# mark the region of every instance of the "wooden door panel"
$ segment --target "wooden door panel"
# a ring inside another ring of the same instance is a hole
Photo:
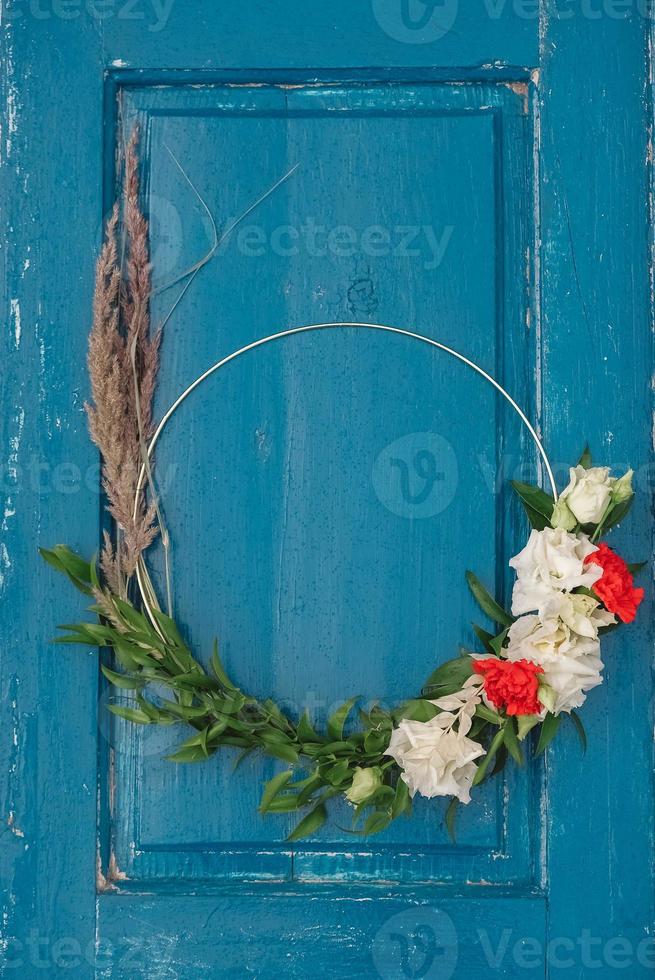
[[[483,381],[454,360],[401,337],[352,331],[295,337],[250,354],[210,380],[173,419],[158,451],[157,463],[172,537],[176,611],[196,651],[207,653],[216,634],[228,667],[247,689],[276,697],[297,716],[307,706],[317,721],[353,692],[391,704],[417,690],[433,668],[475,640],[468,624],[479,616],[463,584],[469,566],[502,591],[505,560],[519,539],[504,515],[508,497],[493,492],[521,458],[522,437]],[[176,163],[181,164],[223,228],[297,162],[299,170],[236,230],[166,324],[159,413],[206,367],[235,348],[289,325],[351,318],[411,325],[485,363],[527,405],[536,349],[530,325],[529,259],[534,250],[530,168],[532,131],[528,85],[211,85],[124,86],[118,98],[124,126],[140,124],[157,281],[172,281],[211,246],[211,225]],[[195,875],[300,878],[531,881],[539,821],[532,819],[540,774],[513,773],[487,788],[461,819],[462,851],[448,841],[440,805],[418,799],[412,821],[398,822],[372,843],[352,836],[345,803],[317,839],[292,850],[283,842],[293,818],[264,819],[256,812],[260,785],[279,768],[269,760],[249,760],[232,776],[236,753],[223,753],[206,766],[175,766],[164,759],[184,734],[133,729],[117,723],[113,740],[116,786],[113,847],[120,867],[132,877]],[[156,305],[162,320],[177,295],[175,287],[161,294]],[[419,452],[435,467],[432,485],[415,466]]]

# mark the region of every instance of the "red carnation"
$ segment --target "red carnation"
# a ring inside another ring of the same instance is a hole
[[[507,715],[531,715],[538,714],[543,710],[538,698],[538,675],[543,673],[543,668],[525,659],[512,662],[496,658],[473,660],[474,671],[484,677],[484,690],[488,699],[497,709],[506,708]]]
[[[593,590],[609,611],[616,614],[622,621],[627,623],[633,621],[638,607],[644,596],[644,588],[634,588],[634,580],[624,560],[604,543],[600,543],[597,551],[586,557],[585,563],[592,562],[599,565],[603,570],[602,576],[593,586]]]

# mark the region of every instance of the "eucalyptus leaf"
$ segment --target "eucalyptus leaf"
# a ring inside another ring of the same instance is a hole
[[[446,809],[445,816],[445,822],[448,833],[451,840],[455,845],[456,841],[456,819],[460,801],[457,797],[453,797],[450,801]]]
[[[115,672],[110,669],[101,663],[100,667],[103,674],[112,685],[120,689],[131,690],[139,690],[143,688],[146,682],[140,678]]]
[[[365,822],[363,830],[365,835],[373,835],[381,832],[387,828],[391,822],[391,817],[387,811],[376,810],[368,816]]]
[[[450,693],[461,689],[465,682],[473,672],[473,667],[471,657],[467,655],[457,657],[443,663],[429,676],[422,691],[427,692],[437,688],[441,688]]]
[[[505,731],[501,728],[496,734],[492,740],[486,754],[478,767],[472,782],[473,787],[479,785],[485,778],[496,753],[503,743],[505,735]]]
[[[524,762],[523,752],[519,743],[516,730],[516,723],[514,717],[508,717],[505,723],[504,730],[505,731],[504,744],[510,754],[514,760],[519,766],[523,766]]]
[[[493,634],[474,624],[473,625],[473,631],[483,646],[486,652],[490,653],[494,653],[494,650],[491,644],[494,638]]]
[[[472,571],[466,571],[466,580],[473,595],[483,611],[494,621],[505,627],[509,627],[515,621],[513,617],[502,608],[491,595]]]
[[[260,813],[266,813],[274,799],[289,782],[293,775],[292,770],[287,770],[277,774],[265,784],[259,806]]]
[[[124,706],[116,705],[109,705],[108,710],[115,715],[123,719],[133,723],[142,725],[151,724],[151,719],[146,713],[141,710]]]
[[[586,444],[577,465],[581,466],[585,469],[588,469],[592,467],[592,457],[589,446],[590,445]]]
[[[396,786],[394,797],[391,808],[392,819],[394,819],[411,808],[411,797],[409,792],[409,788],[403,779],[399,777]]]
[[[546,715],[542,725],[540,735],[537,746],[535,750],[535,756],[541,755],[553,739],[557,733],[561,720],[561,716],[556,716],[549,712]]]
[[[234,691],[238,690],[229,678],[226,672],[218,653],[218,641],[214,640],[212,655],[210,661],[211,668],[216,678],[225,689],[229,691]]]
[[[345,723],[354,706],[359,699],[359,696],[355,696],[347,701],[328,719],[327,726],[329,737],[336,741],[342,739]]]
[[[320,803],[302,819],[288,836],[286,841],[293,842],[314,834],[325,822],[327,817],[327,809],[323,803]]]
[[[569,717],[575,728],[580,741],[583,753],[585,753],[587,748],[587,738],[584,726],[577,712],[571,710]]]
[[[537,530],[541,530],[550,525],[554,506],[554,499],[539,488],[517,481],[512,481],[512,485],[523,505],[532,528]]]

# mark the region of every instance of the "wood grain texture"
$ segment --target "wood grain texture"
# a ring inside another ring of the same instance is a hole
[[[645,82],[646,44],[636,19],[618,24],[602,18],[595,22],[550,23],[543,39],[541,93],[542,344],[544,433],[559,459],[575,456],[582,418],[595,456],[620,468],[629,459],[636,472],[637,503],[628,524],[617,532],[612,544],[627,556],[652,554],[652,339],[649,298],[648,160],[649,104]],[[579,958],[580,938],[589,934],[604,943],[622,935],[635,949],[653,933],[653,781],[643,775],[652,772],[652,614],[648,587],[647,598],[629,635],[611,635],[603,645],[606,681],[584,709],[591,750],[582,761],[572,735],[550,752],[548,779],[549,932],[577,945],[567,976],[586,978],[591,967]],[[581,44],[595,53],[576,76],[575,112],[579,113],[580,129],[571,126],[571,74],[579,64]],[[592,856],[581,888],[571,888],[571,868],[579,862],[581,847]],[[592,957],[599,976],[616,973],[603,959],[601,943],[596,943]],[[636,977],[652,973],[643,963],[634,965]]]

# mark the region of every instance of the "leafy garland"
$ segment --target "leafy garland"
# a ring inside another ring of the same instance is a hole
[[[114,210],[98,265],[89,361],[94,404],[89,410],[92,437],[103,454],[105,488],[119,536],[115,547],[106,536],[100,562],[85,560],[63,545],[40,551],[45,560],[94,601],[90,608],[98,622],[66,625],[56,642],[111,649],[117,671],[101,664],[103,674],[115,688],[135,692],[134,706],[109,705],[112,713],[136,725],[188,725],[194,732],[168,759],[181,764],[207,760],[223,746],[241,749],[240,760],[257,750],[288,765],[263,786],[260,813],[302,813],[289,842],[315,834],[327,818],[329,800],[343,795],[354,807],[353,830],[369,835],[384,831],[394,819],[410,813],[414,794],[452,797],[445,820],[453,838],[457,804],[470,800],[470,789],[502,771],[510,756],[519,766],[525,762],[522,743],[532,728],[540,728],[534,754],[540,755],[556,735],[562,716],[570,716],[584,744],[584,728],[574,709],[600,680],[597,636],[615,625],[614,613],[629,622],[644,593],[632,584],[632,568],[598,540],[626,515],[632,502],[631,473],[616,481],[605,468],[594,468],[586,450],[557,503],[538,487],[513,483],[533,529],[527,548],[511,562],[518,571],[513,610],[535,589],[545,599],[527,599],[536,615],[509,614],[470,571],[466,581],[484,613],[501,629],[496,633],[474,626],[484,654],[465,652],[436,668],[418,694],[391,711],[377,705],[355,714],[357,698],[348,699],[329,719],[325,731],[317,731],[307,711],[295,722],[270,699],[262,700],[241,690],[226,673],[215,642],[207,670],[189,650],[174,619],[154,607],[152,623],[134,601],[133,573],[158,529],[164,535],[157,504],[131,509],[150,429],[151,401],[155,385],[159,334],[149,335],[148,304],[151,294],[146,224],[139,209],[135,135],[126,149],[123,204],[124,258],[120,264],[115,240],[120,210]],[[574,691],[561,669],[569,657],[587,673]],[[575,565],[577,578],[561,579],[560,558],[568,574]],[[565,603],[553,614],[552,602]]]
[[[142,725],[187,723],[195,731],[168,760],[180,763],[200,762],[211,757],[222,745],[240,748],[242,758],[257,750],[290,764],[265,785],[260,802],[261,813],[307,812],[287,839],[293,841],[315,833],[327,818],[327,801],[343,794],[355,805],[354,818],[364,816],[362,831],[371,835],[385,829],[394,819],[411,811],[411,793],[400,766],[386,754],[394,729],[402,722],[427,723],[448,712],[436,702],[457,694],[474,676],[474,664],[481,655],[465,652],[436,668],[418,695],[390,711],[378,706],[358,713],[359,727],[354,731],[346,727],[358,699],[350,698],[328,719],[326,732],[317,732],[307,712],[295,723],[270,699],[262,701],[242,691],[227,675],[215,643],[207,671],[192,654],[173,619],[156,609],[156,628],[131,602],[105,590],[94,561],[87,562],[61,544],[51,550],[42,549],[43,558],[85,594],[103,599],[90,607],[99,622],[61,626],[67,633],[54,642],[111,648],[123,674],[100,664],[105,678],[118,689],[136,691],[135,707],[109,705],[109,710],[125,720]],[[541,754],[557,733],[562,716],[547,711],[542,715],[511,715],[508,710],[478,701],[467,737],[484,747],[483,759],[471,781],[473,787],[502,771],[509,756],[520,766],[524,760],[521,744],[531,727],[541,727],[534,755]],[[503,659],[509,630],[516,620],[497,603],[471,571],[467,583],[483,611],[503,629],[494,635],[478,626],[473,627],[487,655]],[[513,484],[536,531],[550,526],[554,502],[543,490],[523,484]],[[612,504],[602,524],[606,531],[626,514],[630,500]],[[150,686],[169,689],[172,697],[149,700],[143,691]],[[453,797],[445,818],[452,834],[458,797]],[[576,712],[569,713],[584,744],[584,730]],[[599,525],[587,528],[594,536],[603,528]],[[308,773],[296,778],[302,768]]]

